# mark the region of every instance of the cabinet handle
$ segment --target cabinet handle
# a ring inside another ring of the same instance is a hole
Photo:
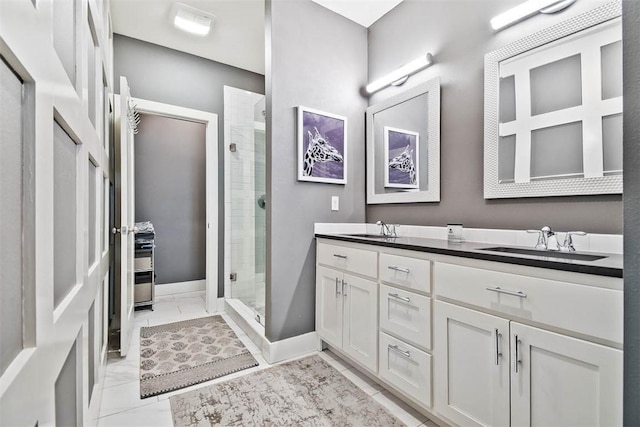
[[[486,290],[498,293],[510,295],[515,296],[522,298],[527,298],[527,294],[526,294],[521,291],[512,291],[503,289],[499,287],[493,287],[495,288],[487,287]]]
[[[347,257],[346,255],[338,254],[333,254],[333,256],[337,258],[344,259],[345,259],[346,261]]]
[[[347,282],[344,280],[342,280],[342,289],[343,297],[346,297],[347,295],[346,290]]]
[[[410,353],[409,351],[402,350],[396,345],[388,345],[388,348],[393,351],[405,357],[410,358],[411,358]]]
[[[514,349],[514,372],[517,374],[519,370],[518,367],[521,362],[519,354],[519,346],[521,341],[519,340],[518,335],[514,335],[514,344],[515,342]]]
[[[394,293],[392,294],[388,294],[388,297],[392,297],[408,303],[410,303],[410,298],[408,297],[403,297],[397,294],[398,293]]]
[[[500,357],[502,357],[502,353],[500,350],[500,342],[502,335],[496,327],[495,332],[496,354],[496,365],[499,365]]]
[[[335,283],[336,297],[340,296],[339,278],[337,277],[336,276]]]
[[[388,266],[388,269],[396,271],[401,272],[408,274],[410,273],[410,269],[406,268],[404,268],[396,266]]]

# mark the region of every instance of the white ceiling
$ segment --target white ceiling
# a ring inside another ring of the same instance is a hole
[[[404,0],[311,0],[367,28]]]
[[[264,32],[265,6],[264,0],[179,0],[180,2],[213,14],[216,18],[212,31],[206,37],[199,37],[182,32],[173,27],[170,16],[175,0],[111,0],[113,31],[119,34],[178,50],[261,74],[265,73],[265,36]],[[312,0],[315,2],[367,28],[403,0]]]

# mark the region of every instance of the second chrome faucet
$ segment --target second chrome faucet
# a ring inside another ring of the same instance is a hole
[[[581,231],[572,231],[566,232],[564,240],[562,245],[559,244],[556,233],[548,226],[544,226],[539,230],[527,230],[528,233],[539,233],[537,242],[535,246],[536,249],[554,251],[575,252],[576,250],[573,244],[573,240],[572,236],[577,235],[584,236],[588,233]]]

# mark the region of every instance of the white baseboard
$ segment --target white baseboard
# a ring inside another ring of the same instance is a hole
[[[270,363],[275,363],[298,356],[312,352],[317,349],[318,342],[317,333],[315,331],[275,342],[271,342],[265,339],[267,344],[262,348],[265,359]]]
[[[205,290],[206,280],[197,280],[195,281],[190,281],[173,283],[163,284],[156,284],[155,289],[155,296],[162,296],[175,294],[188,292],[203,291]]]
[[[270,342],[265,336],[265,332],[264,327],[253,318],[250,310],[237,300],[227,299],[225,302],[225,311],[231,318],[247,335],[252,342],[261,349],[263,357],[271,364],[315,351],[318,345],[318,339],[316,331],[274,342]]]

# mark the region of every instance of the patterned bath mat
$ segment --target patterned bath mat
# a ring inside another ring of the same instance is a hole
[[[285,426],[405,426],[400,420],[393,416],[377,402],[321,358],[316,355],[297,360],[171,397],[170,401],[174,425],[178,427],[215,426]]]
[[[238,338],[220,315],[149,327],[142,327],[140,333],[140,393],[142,399],[193,385],[258,365],[256,360]]]

